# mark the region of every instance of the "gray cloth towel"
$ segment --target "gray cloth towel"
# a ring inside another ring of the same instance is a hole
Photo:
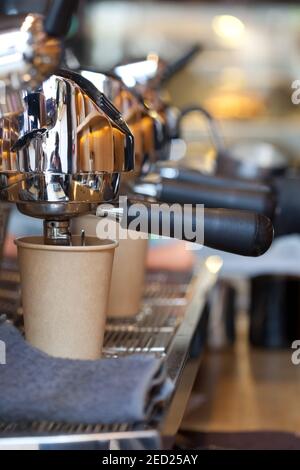
[[[162,360],[152,355],[133,355],[117,358],[111,358],[92,361],[74,360],[51,357],[28,344],[15,327],[8,322],[0,322],[0,340],[4,342],[6,351],[6,364],[0,363],[0,421],[18,422],[23,421],[49,421],[98,424],[129,423],[138,423],[153,417],[172,392],[172,382],[167,377]]]

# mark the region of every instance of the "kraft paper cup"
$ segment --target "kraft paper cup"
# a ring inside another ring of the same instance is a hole
[[[78,359],[97,359],[101,356],[114,252],[117,245],[117,241],[101,240],[95,237],[85,237],[85,246],[80,246],[80,237],[72,237],[73,246],[59,246],[45,245],[42,237],[24,237],[16,240],[21,278],[23,311],[24,311],[25,336],[29,343],[50,355],[60,357]]]
[[[144,289],[145,275],[145,265],[148,246],[148,239],[137,238],[137,233],[129,230],[122,230],[123,234],[123,238],[118,238],[118,232],[115,221],[106,221],[107,229],[107,237],[112,238],[117,237],[119,245],[116,250],[113,265],[110,292],[108,304],[107,315],[109,318],[116,317],[130,317],[134,316],[140,311]],[[83,229],[87,235],[96,235],[99,218],[91,215],[73,219],[73,229],[77,234]],[[127,238],[124,238],[125,234]]]

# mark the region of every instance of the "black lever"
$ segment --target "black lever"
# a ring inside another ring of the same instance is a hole
[[[240,211],[225,209],[203,209],[203,219],[199,220],[199,216],[195,208],[185,208],[184,212],[171,211],[166,204],[162,205],[154,204],[143,201],[131,201],[127,207],[127,216],[121,219],[121,226],[126,229],[130,223],[138,220],[138,224],[130,227],[138,231],[177,238],[193,242],[197,241],[196,236],[191,237],[192,231],[196,234],[203,229],[204,240],[201,240],[205,246],[224,251],[246,256],[259,256],[266,252],[272,243],[273,237],[273,227],[271,221],[266,217],[262,215],[245,211]],[[137,213],[131,211],[132,205],[136,202],[140,205],[142,211]],[[168,219],[168,233],[166,233],[164,223]],[[182,224],[182,230],[178,232],[178,224]],[[185,227],[188,227],[189,236],[186,235]]]
[[[53,0],[49,10],[45,19],[45,30],[48,34],[50,36],[62,38],[66,36],[69,30],[73,14],[76,12],[79,4],[79,0]]]

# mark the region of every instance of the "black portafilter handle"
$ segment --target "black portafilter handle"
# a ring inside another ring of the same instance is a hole
[[[208,208],[222,208],[251,211],[262,214],[270,218],[273,217],[275,209],[275,200],[272,192],[247,190],[235,188],[212,186],[201,184],[193,184],[161,179],[160,188],[158,197],[161,202],[187,204],[202,204]]]
[[[76,12],[79,4],[79,0],[53,0],[47,13],[44,24],[45,26],[45,30],[49,36],[61,38],[64,38],[67,34],[69,30],[73,14]]]
[[[274,235],[274,231],[272,223],[269,218],[263,215],[246,211],[241,211],[226,209],[204,209],[204,244],[212,248],[245,256],[257,257],[265,253],[270,247],[272,243]]]
[[[240,255],[256,257],[266,252],[271,245],[273,238],[273,227],[271,222],[266,216],[246,211],[239,211],[227,209],[208,209],[204,208],[202,212],[193,207],[182,209],[178,203],[178,211],[171,211],[167,204],[162,205],[141,201],[131,201],[127,206],[126,216],[121,219],[121,227],[130,228],[134,230],[193,242],[197,242],[211,248]]]

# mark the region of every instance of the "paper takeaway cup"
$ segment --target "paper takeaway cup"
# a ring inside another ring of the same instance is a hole
[[[113,267],[108,307],[107,313],[108,317],[130,317],[135,315],[140,311],[144,289],[145,279],[145,264],[148,246],[148,240],[142,239],[128,239],[119,239],[119,246],[116,252]]]
[[[25,336],[29,343],[52,356],[77,359],[96,359],[101,356],[114,252],[118,242],[108,240],[101,240],[95,237],[85,237],[85,246],[80,246],[80,237],[72,237],[72,246],[59,246],[45,245],[42,237],[24,237],[16,240],[21,278],[23,311],[24,311]]]
[[[148,240],[144,238],[137,238],[137,232],[122,229],[122,237],[117,237],[120,232],[116,227],[116,222],[105,220],[106,231],[108,238],[117,238],[119,245],[115,251],[107,313],[107,317],[130,317],[134,316],[140,311],[144,289],[145,277],[145,265],[148,246]],[[73,229],[75,233],[80,233],[80,230],[85,230],[86,234],[95,236],[95,234],[103,236],[102,232],[99,228],[99,218],[91,215],[73,219]]]

